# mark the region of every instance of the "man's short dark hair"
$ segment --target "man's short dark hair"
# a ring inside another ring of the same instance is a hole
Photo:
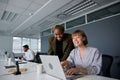
[[[64,34],[64,26],[62,25],[55,25],[52,29],[54,33],[55,28],[56,29],[57,29],[61,30]]]
[[[28,48],[29,50],[29,46],[27,45],[22,46],[25,48]]]

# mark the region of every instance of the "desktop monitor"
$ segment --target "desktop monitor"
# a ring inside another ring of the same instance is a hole
[[[39,55],[47,55],[47,53],[43,52],[37,52],[35,56],[35,62],[38,63],[42,63],[40,58]]]

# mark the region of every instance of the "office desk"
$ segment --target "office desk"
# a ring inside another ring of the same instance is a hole
[[[94,75],[88,75],[81,78],[75,80],[117,80],[119,79],[115,79],[106,77]]]
[[[0,76],[0,80],[60,80],[46,74],[42,74],[40,75],[35,72],[32,73],[28,73],[26,74],[24,73],[20,75],[10,75]]]
[[[20,74],[21,75],[16,75],[8,73],[8,69],[4,69],[6,68],[3,66],[7,65],[7,62],[5,61],[0,61],[0,80],[60,80],[58,79],[57,79],[54,77],[48,75],[44,73],[45,74],[39,74],[35,71],[37,70],[36,67],[37,64],[36,63],[28,62],[26,63],[28,64],[19,64],[20,68],[24,68],[22,67],[27,68],[27,71]]]
[[[19,64],[19,67],[22,68],[26,68],[27,70],[27,71],[23,73],[27,73],[36,72],[36,66],[37,64],[36,63],[28,62],[24,64]],[[8,75],[9,74],[10,76],[10,73],[8,73],[8,70],[12,68],[5,69],[5,66],[14,65],[16,65],[14,63],[8,64],[8,62],[6,61],[0,61],[0,75],[4,75],[4,74]]]
[[[15,75],[8,73],[6,69],[5,69],[3,65],[7,64],[5,63],[7,62],[3,63],[5,62],[0,62],[0,74],[3,74],[1,75],[0,76],[0,80],[60,80],[56,78],[48,75],[44,73],[42,74],[38,74],[36,71],[36,63],[32,63],[28,62],[27,64],[23,64],[22,66],[19,67],[26,67],[27,69],[28,70],[20,75]],[[94,75],[88,75],[83,77],[82,77],[78,79],[75,80],[118,80],[116,79],[110,78]]]
[[[0,61],[0,77],[2,75],[9,74],[7,70],[6,70],[4,66],[8,64],[7,63],[6,61]]]

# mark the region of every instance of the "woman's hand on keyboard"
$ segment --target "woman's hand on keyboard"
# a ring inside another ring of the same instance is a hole
[[[79,72],[79,69],[78,71],[79,68],[72,68],[66,71],[66,75],[73,75]]]
[[[65,68],[69,68],[69,62],[67,61],[62,61],[61,64],[62,67]]]

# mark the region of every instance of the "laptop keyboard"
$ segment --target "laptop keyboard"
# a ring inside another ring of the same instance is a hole
[[[67,80],[72,80],[85,76],[82,74],[71,75],[67,75],[65,74]]]
[[[65,75],[67,79],[68,78],[73,77],[73,75]]]
[[[85,76],[81,74],[79,75],[65,75],[67,80],[72,80]]]
[[[6,69],[11,68],[15,68],[17,66],[15,65],[8,65],[10,66],[5,66]]]

